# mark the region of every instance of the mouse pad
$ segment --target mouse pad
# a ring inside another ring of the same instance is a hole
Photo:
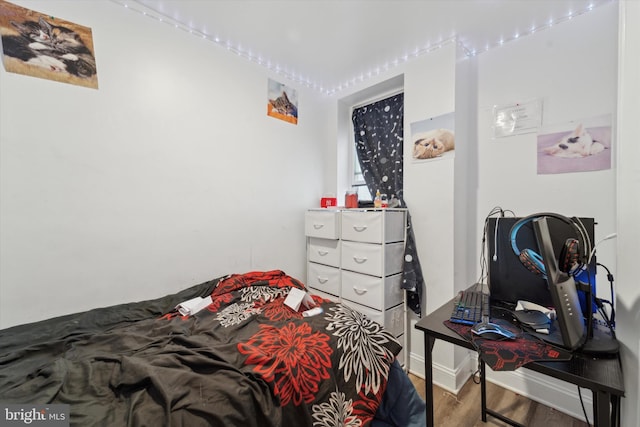
[[[467,340],[472,342],[485,364],[495,371],[513,371],[533,361],[563,361],[570,360],[572,355],[570,351],[548,344],[535,337],[526,334],[506,320],[500,319],[492,319],[491,321],[518,335],[515,340],[498,340],[484,339],[472,334],[471,326],[452,322],[448,320],[444,321],[445,326],[454,331]]]

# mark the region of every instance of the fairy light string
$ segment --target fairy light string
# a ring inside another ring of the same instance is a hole
[[[532,26],[526,30],[515,31],[512,36],[501,38],[492,43],[488,43],[480,50],[471,47],[458,36],[454,36],[422,47],[379,65],[374,66],[367,73],[362,73],[332,87],[328,87],[292,70],[288,67],[278,64],[258,53],[254,53],[251,49],[242,47],[240,43],[235,43],[189,25],[185,23],[144,6],[134,0],[110,0],[129,10],[156,21],[213,43],[240,57],[257,64],[295,83],[317,91],[328,96],[332,96],[353,86],[368,80],[410,61],[414,60],[444,47],[455,42],[462,50],[467,57],[473,57],[508,43],[568,21],[576,17],[587,13],[595,9],[593,2],[583,9],[571,12],[554,19],[550,19],[544,24]],[[617,0],[607,0],[598,4],[598,6],[612,2]]]

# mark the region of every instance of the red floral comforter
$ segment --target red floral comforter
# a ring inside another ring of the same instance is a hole
[[[69,403],[72,425],[155,426],[366,426],[373,420],[387,383],[389,368],[400,348],[399,343],[376,323],[345,306],[314,297],[324,313],[306,318],[282,304],[291,287],[305,289],[302,283],[279,270],[227,276],[160,299],[99,309],[0,331],[0,403]],[[178,303],[194,297],[211,295],[213,303],[193,316],[183,317],[171,309]]]

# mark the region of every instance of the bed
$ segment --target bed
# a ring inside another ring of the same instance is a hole
[[[101,308],[0,330],[0,404],[68,404],[70,425],[82,426],[257,426],[403,426],[424,425],[424,403],[394,358],[402,348],[394,337],[373,321],[343,305],[312,296],[322,313],[307,318],[285,305],[284,300],[292,289],[306,290],[304,284],[279,270],[224,276],[161,298]],[[175,309],[182,302],[209,295],[212,302],[193,315],[183,315]]]

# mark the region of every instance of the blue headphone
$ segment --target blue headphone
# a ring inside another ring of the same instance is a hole
[[[586,263],[583,258],[589,254],[590,242],[587,232],[582,223],[576,218],[570,219],[561,215],[553,213],[538,213],[523,218],[516,222],[512,227],[510,233],[510,240],[513,251],[525,267],[532,272],[546,278],[546,273],[544,263],[541,255],[531,249],[527,248],[520,250],[517,244],[517,236],[518,232],[522,226],[536,219],[544,217],[550,217],[555,218],[570,225],[575,231],[578,238],[570,238],[566,240],[560,252],[558,262],[558,266],[560,270],[571,275],[575,275],[586,268]],[[587,251],[582,252],[581,248]]]

